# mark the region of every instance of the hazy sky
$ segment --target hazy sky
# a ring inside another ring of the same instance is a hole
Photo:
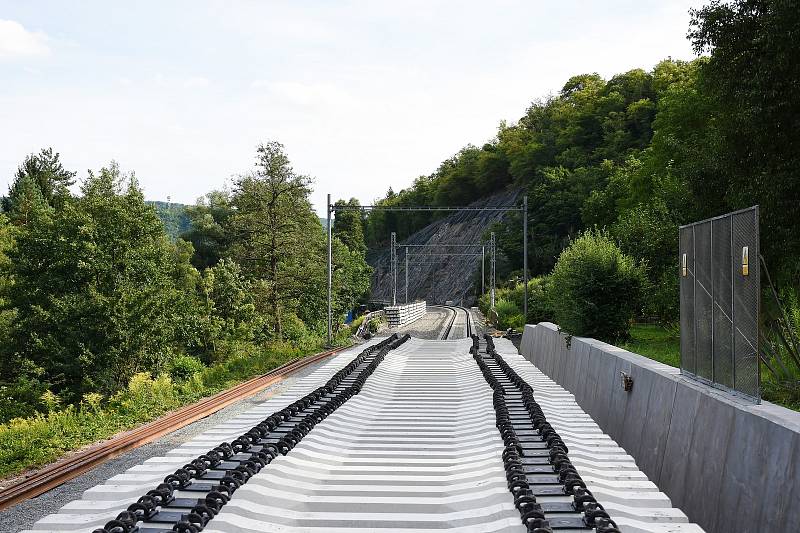
[[[492,138],[501,120],[518,120],[532,100],[558,91],[570,75],[595,71],[607,77],[636,67],[649,68],[667,56],[686,60],[693,57],[686,35],[690,9],[701,0],[507,1],[239,1],[77,2],[22,0],[0,0],[0,189],[4,194],[15,168],[28,153],[50,145],[60,152],[65,165],[82,176],[114,159],[126,170],[135,170],[148,198],[190,203],[209,190],[229,185],[231,177],[251,168],[257,142],[273,139],[283,142],[296,170],[315,177],[313,202],[323,214],[326,193],[370,201],[383,195],[390,185],[398,191],[467,144],[480,144]]]

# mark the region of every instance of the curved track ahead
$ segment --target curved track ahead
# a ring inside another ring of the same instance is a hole
[[[472,321],[471,314],[467,308],[458,306],[451,306],[444,305],[440,306],[435,306],[449,310],[452,314],[441,333],[440,340],[449,340],[472,337]],[[463,325],[464,329],[464,335],[458,335],[457,332],[460,328],[461,324],[456,324],[456,322],[460,313],[464,313],[464,321]],[[458,327],[454,331],[454,326]]]

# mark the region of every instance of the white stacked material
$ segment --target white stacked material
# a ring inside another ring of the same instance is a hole
[[[388,355],[358,394],[316,427],[286,457],[279,457],[235,493],[235,497],[208,527],[215,533],[280,531],[285,532],[353,532],[441,531],[525,533],[505,482],[501,453],[503,446],[494,425],[495,415],[492,403],[492,392],[468,352],[470,340],[445,343],[412,339]]]
[[[219,424],[172,450],[166,456],[152,458],[84,492],[82,499],[67,503],[58,513],[46,516],[37,522],[30,531],[40,532],[71,531],[89,532],[103,525],[149,490],[155,488],[166,476],[198,456],[224,441],[230,441],[245,432],[270,415],[324,384],[339,370],[345,366],[366,347],[382,339],[374,339],[340,353],[309,375],[299,380],[287,391],[223,423]],[[198,497],[198,493],[191,493],[187,497]],[[176,496],[181,496],[181,492],[176,492]]]
[[[587,486],[624,533],[699,533],[703,531],[698,525],[690,523],[685,514],[672,506],[670,499],[638,469],[633,458],[604,433],[594,421],[579,406],[572,395],[554,382],[521,356],[511,342],[506,339],[495,339],[496,350],[515,371],[533,387],[535,397],[548,421],[560,436],[569,449],[568,456]],[[545,497],[539,497],[539,501],[545,501]]]
[[[412,339],[390,353],[367,380],[362,390],[319,424],[286,456],[279,457],[248,481],[203,531],[210,533],[269,532],[299,533],[392,532],[525,532],[506,483],[501,455],[503,445],[496,427],[491,391],[469,352],[471,340],[441,342]],[[594,422],[576,405],[572,397],[518,355],[509,341],[497,340],[497,351],[534,387],[537,399],[551,424],[568,446],[570,458],[591,490],[625,532],[701,533],[637,468],[631,457],[600,431]],[[89,531],[102,525],[178,467],[222,441],[232,439],[268,415],[317,387],[357,354],[361,347],[344,353],[296,385],[288,392],[203,434],[161,458],[152,459],[84,493],[84,498],[37,522],[32,531]],[[561,501],[570,501],[568,496],[553,496]]]
[[[386,314],[388,323],[390,327],[398,327],[407,325],[417,320],[425,315],[426,311],[426,301],[418,301],[411,303],[402,305],[390,306],[385,307]]]

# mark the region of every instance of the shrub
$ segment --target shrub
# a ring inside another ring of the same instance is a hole
[[[505,299],[496,299],[495,304],[495,310],[497,314],[497,325],[498,329],[504,330],[509,328],[520,329],[524,326],[524,319],[522,311],[516,303]]]
[[[178,355],[171,360],[167,367],[168,372],[173,381],[178,382],[184,382],[191,378],[194,374],[201,372],[207,367],[197,358],[186,355]]]
[[[35,377],[30,377],[24,373],[11,382],[0,382],[0,423],[15,418],[33,416],[36,412],[45,410],[42,404],[42,397],[47,390],[48,385],[40,381]]]
[[[528,280],[528,311],[527,318],[523,317],[524,285],[517,282],[512,288],[498,287],[495,292],[495,309],[499,329],[506,329],[510,327],[521,330],[525,323],[533,324],[553,320],[553,311],[548,298],[546,289],[549,283],[548,277],[539,277]],[[479,297],[478,306],[486,317],[490,317],[490,296],[488,292]]]
[[[604,231],[587,231],[574,240],[560,255],[550,278],[548,293],[555,319],[561,328],[570,334],[593,337],[607,341],[629,338],[630,321],[640,308],[641,294],[646,282],[644,268],[622,252]]]
[[[309,332],[304,322],[302,322],[295,314],[286,314],[283,318],[282,324],[283,336],[284,340],[293,341],[297,342],[309,336]]]
[[[553,320],[553,310],[547,295],[547,287],[549,283],[548,277],[543,276],[530,279],[528,282],[528,307],[525,322],[531,324],[535,324],[540,322]],[[514,287],[508,291],[508,296],[503,297],[512,301],[521,309],[523,308],[524,296],[524,283],[518,283]]]

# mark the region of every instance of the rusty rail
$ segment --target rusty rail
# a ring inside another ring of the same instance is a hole
[[[148,423],[131,430],[117,434],[109,439],[67,456],[41,468],[22,476],[19,480],[0,491],[0,510],[48,491],[107,461],[123,453],[141,446],[169,433],[216,412],[237,401],[253,395],[263,389],[284,379],[293,373],[340,351],[346,348],[337,348],[310,356],[295,359],[261,376],[251,379],[222,392],[176,410]]]

